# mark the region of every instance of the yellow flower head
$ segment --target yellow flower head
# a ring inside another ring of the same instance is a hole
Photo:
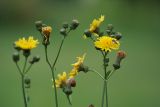
[[[47,27],[42,27],[42,33],[46,35],[45,36],[49,37],[51,32],[52,32],[52,27],[50,26],[45,26]]]
[[[55,80],[56,87],[58,88],[62,88],[63,86],[64,85],[65,85],[67,80],[67,76],[66,72],[63,72],[62,76],[61,74],[58,74],[58,79]]]
[[[111,49],[115,50],[119,48],[120,44],[119,41],[118,41],[114,38],[112,38],[108,36],[103,36],[96,39],[98,40],[94,42],[95,47],[102,50],[103,51],[107,51],[105,52],[110,51],[111,51]]]
[[[76,76],[77,74],[78,76],[78,71],[80,66],[83,64],[84,60],[86,54],[85,54],[81,57],[77,57],[77,59],[78,59],[76,63],[72,64],[73,66],[73,68],[69,74],[70,79],[71,78]]]
[[[94,32],[100,25],[104,20],[104,16],[102,14],[101,17],[97,20],[98,19],[94,19],[92,23],[90,25],[89,31],[93,33],[94,33]]]
[[[16,47],[18,47],[24,50],[29,50],[34,48],[38,46],[36,45],[39,44],[38,40],[34,40],[34,39],[31,35],[28,39],[28,40],[24,38],[24,37],[19,39],[19,40],[15,42]]]

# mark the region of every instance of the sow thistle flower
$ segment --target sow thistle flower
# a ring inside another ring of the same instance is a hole
[[[117,39],[107,36],[103,36],[98,38],[97,39],[94,43],[94,44],[96,48],[106,52],[109,51],[110,53],[111,50],[115,50],[119,49],[120,44],[118,40],[117,42]]]
[[[39,43],[37,39],[36,41],[31,35],[28,39],[23,38],[25,37],[19,39],[19,40],[15,42],[15,46],[23,50],[30,50],[34,48],[36,48]]]
[[[83,68],[85,67],[83,64],[86,54],[85,54],[81,57],[77,57],[77,62],[71,65],[73,65],[73,68],[69,74],[69,77],[72,78],[76,76],[77,76],[79,71],[83,71],[87,70]]]
[[[99,28],[100,24],[103,22],[105,17],[102,15],[101,16],[99,19],[94,19],[92,23],[90,25],[89,31],[93,33],[96,33],[94,32],[98,29],[96,28]]]

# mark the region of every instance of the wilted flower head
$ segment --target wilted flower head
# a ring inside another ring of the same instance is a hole
[[[52,32],[52,27],[50,26],[44,26],[46,27],[42,27],[42,33],[47,37],[49,37],[51,32]]]
[[[122,59],[124,59],[126,57],[126,53],[123,51],[118,51],[117,54],[116,60],[114,64],[113,65],[114,69],[119,69],[120,67],[120,66]]]
[[[94,19],[92,23],[90,25],[89,31],[93,33],[94,33],[97,28],[99,28],[100,24],[104,21],[104,16],[102,14],[101,17],[98,19]]]
[[[114,50],[118,49],[120,45],[119,41],[118,41],[114,38],[107,36],[103,36],[98,38],[97,39],[94,43],[95,47],[103,51],[107,51],[105,52],[110,51],[113,49]]]
[[[39,44],[38,40],[33,40],[35,39],[31,36],[27,39],[23,38],[25,37],[19,39],[19,40],[15,42],[15,46],[18,47],[23,50],[30,50],[38,46],[36,45]]]

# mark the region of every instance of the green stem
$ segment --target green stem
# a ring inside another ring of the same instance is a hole
[[[68,103],[69,101],[70,106],[72,106],[71,99],[70,101],[70,97],[71,96],[67,95]]]
[[[25,57],[25,61],[23,69],[23,71],[21,72],[25,73],[25,71],[27,63],[28,57]]]
[[[27,107],[27,102],[25,89],[24,79],[24,75],[21,75],[22,83],[22,90],[24,102],[25,107]]]
[[[54,68],[60,54],[62,48],[65,38],[66,37],[64,37],[61,42],[57,55],[55,60],[52,66],[53,70]]]
[[[107,90],[108,92],[107,87],[107,67],[105,63],[105,60],[107,56],[108,52],[103,53],[102,50],[101,52],[103,56],[103,60],[104,64],[103,62],[104,70],[105,77],[104,75],[105,79],[103,87],[102,96],[102,102],[101,106],[104,107],[104,98],[106,95],[106,107],[108,107],[108,94]]]
[[[49,66],[51,70],[53,81],[54,87],[55,101],[56,107],[58,107],[58,101],[57,94],[57,90],[55,82],[55,77],[53,69],[51,64],[48,58],[48,55],[47,46],[45,46],[45,53],[46,61]]]
[[[24,73],[27,74],[31,68],[33,64],[30,64],[30,65]]]
[[[100,73],[93,69],[88,70],[91,71],[95,73],[99,76],[105,81],[107,80],[104,78],[103,77]]]

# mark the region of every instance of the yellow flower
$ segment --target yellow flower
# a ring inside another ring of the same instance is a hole
[[[85,54],[81,57],[77,57],[77,59],[78,59],[76,63],[72,64],[73,66],[73,68],[69,74],[70,79],[71,78],[76,76],[77,74],[78,76],[78,71],[80,66],[83,64],[84,60],[86,54]]]
[[[102,50],[103,51],[107,51],[105,52],[110,51],[111,51],[111,49],[115,50],[119,48],[120,44],[119,41],[118,41],[114,38],[112,38],[108,36],[103,36],[96,39],[98,40],[94,42],[95,47]]]
[[[31,35],[28,39],[28,40],[24,38],[24,37],[19,39],[19,40],[15,42],[16,47],[18,47],[24,50],[29,50],[34,48],[38,46],[36,45],[39,44],[38,40],[34,40],[34,39]]]
[[[46,35],[44,36],[48,36],[46,37],[50,36],[50,34],[52,31],[52,27],[50,26],[45,26],[47,27],[42,27],[42,33]]]
[[[69,78],[73,78],[78,75],[78,69],[77,69],[74,67],[70,72],[69,74]]]
[[[104,20],[104,16],[102,14],[101,16],[98,20],[96,19],[93,20],[93,21],[90,25],[89,31],[93,33],[100,25]]]
[[[55,80],[56,87],[58,88],[62,88],[64,84],[65,85],[66,84],[67,76],[66,72],[63,72],[62,76],[61,74],[58,74],[58,79]]]

